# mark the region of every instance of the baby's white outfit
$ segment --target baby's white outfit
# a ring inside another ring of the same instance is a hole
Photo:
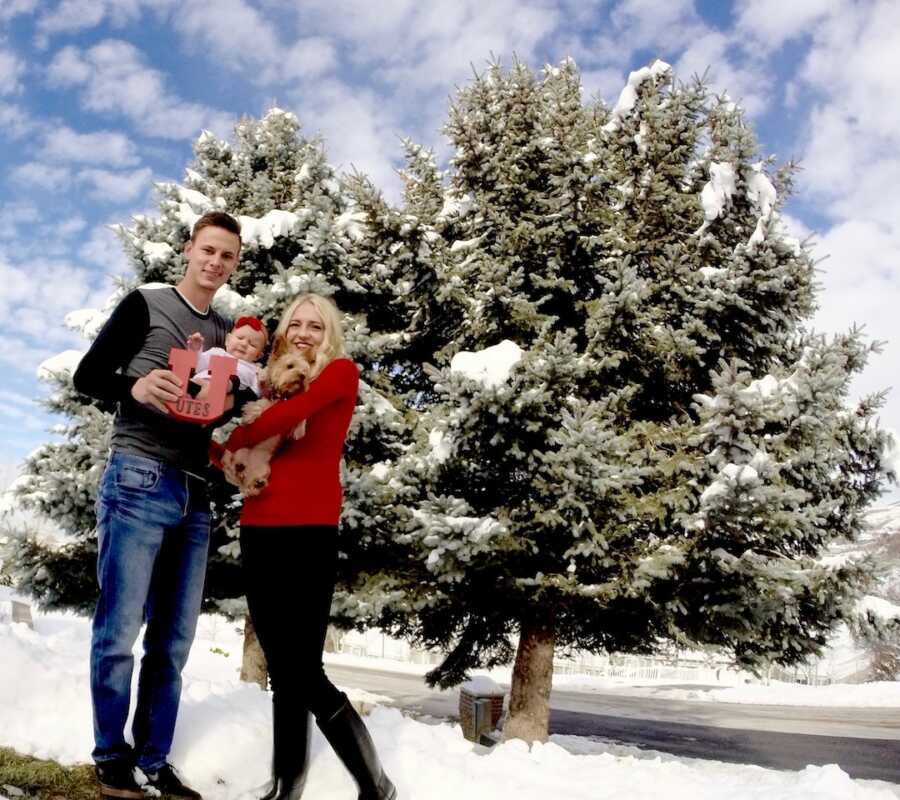
[[[237,363],[237,376],[240,386],[251,389],[258,398],[261,394],[259,382],[259,365],[255,363],[236,358],[228,353],[225,349],[216,347],[198,353],[198,359],[194,379],[208,380],[210,376],[210,356],[223,356],[234,359]]]

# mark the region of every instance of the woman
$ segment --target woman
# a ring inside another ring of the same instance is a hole
[[[307,420],[306,433],[300,440],[289,439],[272,460],[269,484],[259,495],[244,499],[240,537],[249,611],[268,663],[273,695],[273,785],[261,800],[297,800],[303,792],[308,762],[310,713],[359,786],[359,800],[394,800],[397,791],[381,767],[370,735],[345,695],[338,691],[323,672],[322,655],[335,579],[337,556],[336,540],[342,497],[338,467],[356,401],[359,377],[357,367],[345,356],[339,311],[331,300],[316,294],[304,294],[288,307],[277,327],[273,343],[273,357],[291,349],[304,355],[311,363],[308,390],[273,405],[253,423],[236,429],[224,447],[232,451],[253,445],[278,434],[288,434],[302,420]]]

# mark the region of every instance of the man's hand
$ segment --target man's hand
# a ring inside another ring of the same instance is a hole
[[[135,382],[131,390],[132,397],[139,403],[153,406],[164,413],[169,413],[165,403],[177,401],[181,394],[181,382],[174,372],[169,370],[155,369]]]

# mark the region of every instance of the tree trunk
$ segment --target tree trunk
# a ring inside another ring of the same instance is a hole
[[[241,681],[255,683],[265,690],[268,682],[268,672],[266,660],[256,634],[250,615],[246,614],[244,621],[244,638],[242,664],[240,676]]]
[[[324,651],[330,653],[337,653],[341,652],[341,646],[344,635],[344,633],[333,626],[329,625],[327,629],[324,647]]]
[[[552,617],[522,621],[520,628],[520,638],[513,670],[508,718],[503,729],[503,740],[521,739],[529,743],[536,741],[547,741],[549,725],[549,700],[552,682],[555,631]]]

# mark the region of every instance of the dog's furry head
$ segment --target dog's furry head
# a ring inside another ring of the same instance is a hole
[[[288,352],[271,359],[265,368],[264,381],[268,391],[273,397],[287,397],[303,390],[310,370],[310,364],[304,357],[297,353]]]

